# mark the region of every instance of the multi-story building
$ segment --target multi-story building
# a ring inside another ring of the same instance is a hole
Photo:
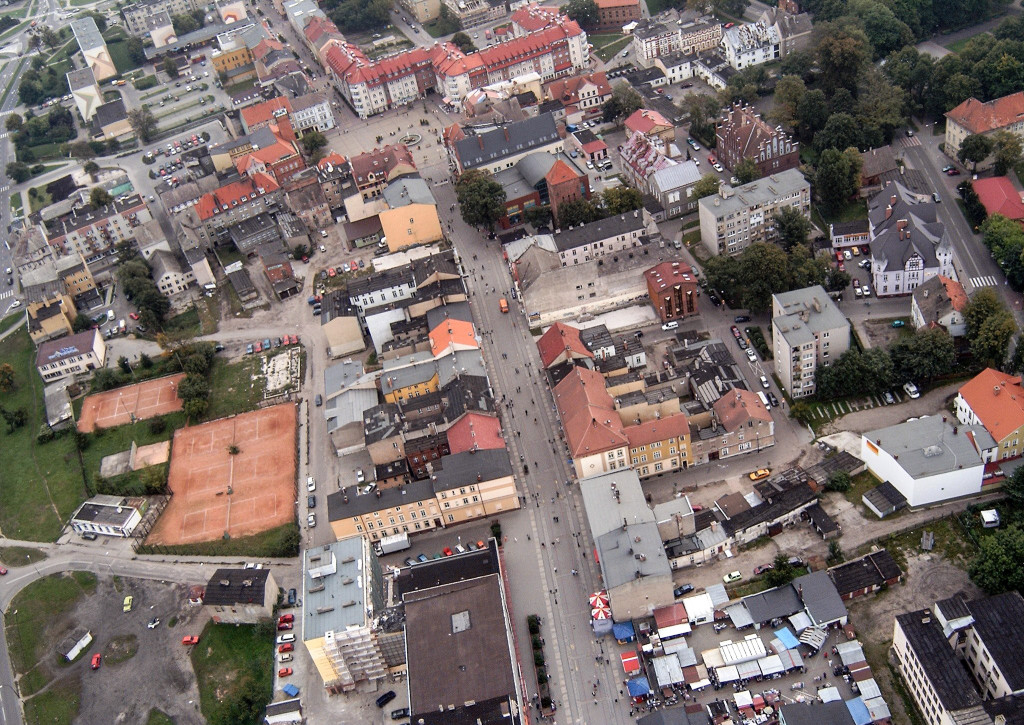
[[[713,402],[711,414],[708,418],[695,420],[691,434],[692,465],[701,465],[739,455],[759,452],[774,445],[774,424],[769,411],[754,392],[736,386]]]
[[[1018,136],[1024,136],[1024,92],[1018,92],[982,103],[973,96],[946,113],[946,128],[944,146],[945,154],[955,158],[959,152],[961,143],[968,135],[983,135],[990,136],[998,130],[1006,130]],[[978,166],[984,169],[986,161]]]
[[[413,157],[408,148],[402,144],[394,144],[360,154],[349,159],[351,175],[360,194],[365,201],[382,195],[386,185],[403,176],[416,173],[417,171]]]
[[[334,23],[326,17],[315,17],[304,27],[303,36],[307,46],[322,65],[328,48],[331,44],[343,44],[346,40]]]
[[[352,190],[353,186],[350,166],[345,158],[333,151],[318,162],[316,167],[319,182],[328,202],[329,206],[333,209],[341,208],[344,204],[344,200]]]
[[[203,597],[203,606],[209,608],[211,619],[217,624],[254,624],[273,616],[278,597],[278,586],[269,569],[255,569],[251,568],[235,569],[222,568],[216,570],[207,583]]]
[[[657,58],[681,51],[681,34],[678,26],[661,22],[651,19],[640,19],[632,34],[632,51],[637,63],[645,67],[651,67]]]
[[[435,204],[412,203],[401,207],[382,211],[378,216],[383,236],[387,241],[387,247],[393,253],[408,247],[427,244],[442,240],[444,236]]]
[[[621,32],[624,25],[640,20],[641,16],[640,0],[597,0],[598,12],[598,21],[597,30],[612,30]]]
[[[592,223],[558,231],[554,234],[554,240],[562,266],[577,265],[641,246],[646,238],[656,227],[645,210],[636,210],[631,212],[606,218]]]
[[[586,33],[573,21],[558,15],[552,24],[535,32],[493,45],[467,55],[450,43],[436,45],[432,48],[415,48],[371,62],[358,47],[351,44],[332,44],[325,54],[325,63],[340,92],[359,117],[365,118],[411,102],[433,90],[456,106],[474,89],[536,72],[543,81],[586,70],[589,60]]]
[[[318,178],[315,172],[304,178],[293,177],[292,182],[298,180],[302,183],[289,183],[285,188],[285,203],[304,224],[311,233],[327,227],[332,223],[332,217],[327,198],[318,182]]]
[[[1024,640],[1024,601],[1019,592],[1011,592],[969,602],[960,595],[936,602],[931,608],[898,615],[894,623],[892,654],[904,684],[928,723],[938,725],[954,725],[965,723],[988,725],[1015,722],[1004,713],[1020,711],[1014,704],[1024,690],[1024,671],[1020,666],[1020,653]]]
[[[89,68],[93,71],[95,80],[99,82],[118,74],[117,70],[109,51],[94,19],[90,15],[75,20],[70,23],[74,36]]]
[[[690,450],[691,435],[688,417],[682,412],[672,415],[643,422],[625,427],[625,431],[629,447],[630,463],[640,477],[644,478],[686,468],[694,462]]]
[[[98,107],[103,104],[103,96],[100,90],[92,68],[87,67],[66,73],[69,89],[73,96],[75,104],[84,119],[87,123],[91,121]]]
[[[286,122],[281,124],[272,124],[266,129],[260,129],[264,134],[268,134],[272,141],[268,144],[254,144],[252,150],[237,159],[235,165],[238,172],[251,177],[255,174],[270,176],[279,184],[283,184],[306,168],[304,159],[299,150],[289,124]]]
[[[699,313],[697,300],[699,295],[697,280],[691,267],[684,262],[665,261],[647,270],[644,274],[647,282],[648,296],[652,305],[663,322],[680,319],[692,315]]]
[[[304,550],[302,602],[303,612],[301,631],[303,642],[328,693],[350,692],[363,683],[374,683],[385,678],[388,667],[382,645],[389,639],[375,625],[374,620],[384,609],[381,567],[367,540],[360,536],[350,536],[326,545]]]
[[[699,19],[691,22],[686,22],[679,28],[680,36],[680,49],[683,53],[694,55],[701,52],[715,49],[720,45],[722,37],[722,24],[713,20]]]
[[[502,19],[508,13],[503,0],[441,0],[447,9],[450,17],[456,18],[464,30],[482,25],[489,22]]]
[[[244,24],[238,23],[244,27],[234,27],[216,36],[216,46],[210,55],[210,61],[215,72],[229,83],[236,83],[256,78],[257,74],[252,51],[261,41],[269,37],[269,33],[262,23]]]
[[[419,23],[425,23],[433,21],[439,16],[441,4],[440,0],[399,0],[400,6],[410,13]]]
[[[73,299],[69,295],[61,294],[38,302],[30,302],[27,307],[29,333],[32,340],[37,345],[46,340],[63,337],[73,333],[73,324],[77,314]]]
[[[1007,374],[991,368],[987,368],[962,386],[955,400],[955,412],[960,423],[966,426],[978,425],[983,426],[993,439],[994,447],[981,453],[986,463],[1018,458],[1024,451],[1024,388],[1021,383],[1021,378]]]
[[[810,184],[797,169],[790,169],[735,188],[723,185],[718,194],[700,199],[698,203],[702,244],[713,254],[738,254],[755,242],[773,241],[776,237],[774,215],[783,208],[794,208],[808,218],[810,214]]]
[[[736,70],[782,58],[781,40],[778,27],[762,19],[754,23],[737,25],[724,31],[721,43],[726,60]]]
[[[699,167],[692,161],[685,161],[672,165],[664,166],[654,171],[650,178],[647,190],[661,205],[668,219],[676,218],[697,209],[697,201],[693,196],[692,189],[701,177]]]
[[[325,95],[317,93],[311,93],[295,98],[292,102],[292,110],[289,115],[293,130],[300,136],[309,131],[325,132],[336,127],[336,121],[329,100]]]
[[[632,133],[619,150],[622,169],[629,182],[643,193],[655,195],[653,188],[656,175],[663,171],[673,169],[681,165],[679,161],[668,156],[670,145],[657,137],[653,137],[640,133]],[[693,161],[685,162],[690,168],[691,173],[698,169]],[[661,181],[666,181],[664,175]]]
[[[815,394],[815,377],[818,367],[828,365],[849,349],[851,325],[821,285],[772,295],[772,338],[774,342],[775,371],[783,388],[794,398],[806,397]]]
[[[120,199],[99,209],[74,210],[47,223],[44,232],[48,245],[56,250],[59,255],[80,255],[88,262],[111,253],[116,244],[133,236],[133,230],[138,226],[152,219],[149,209],[139,194]]]
[[[544,86],[544,93],[546,98],[559,101],[563,104],[567,118],[579,113],[583,119],[601,114],[602,105],[611,98],[612,92],[604,71],[556,79]]]
[[[53,261],[58,277],[64,285],[65,291],[74,299],[97,290],[97,284],[90,269],[83,256],[68,255]]]
[[[183,266],[173,253],[162,250],[158,250],[150,257],[151,275],[160,292],[168,297],[182,292],[195,282],[195,276],[190,266]]]
[[[716,151],[718,159],[726,168],[733,170],[744,159],[754,160],[761,177],[800,167],[799,144],[780,127],[772,127],[751,107],[736,103],[723,112],[716,130]]]
[[[877,296],[909,295],[920,285],[938,274],[955,279],[952,257],[952,246],[945,225],[939,220],[935,201],[929,196],[915,194],[898,182],[887,182],[880,192],[869,201],[868,209],[872,282]]]
[[[493,174],[513,166],[521,159],[530,154],[542,152],[556,153],[562,150],[563,140],[552,114],[547,113],[538,116],[507,124],[503,127],[475,135],[462,137],[449,147],[449,152],[460,173],[472,169],[481,169]]]
[[[251,134],[260,129],[276,124],[281,117],[289,116],[294,110],[290,99],[284,96],[280,96],[275,98],[241,108],[239,114],[244,133]]]
[[[44,342],[37,347],[36,367],[43,380],[47,383],[67,377],[86,374],[105,365],[106,359],[106,345],[98,329],[91,329],[81,333]]]
[[[963,338],[966,334],[966,321],[964,316],[969,300],[968,296],[961,283],[941,275],[937,275],[916,288],[912,294],[911,313],[911,321],[915,329],[920,330],[937,324],[954,339]]]
[[[169,16],[187,14],[197,9],[198,5],[195,0],[152,0],[148,2],[141,2],[126,6],[121,10],[121,14],[124,19],[126,28],[131,35],[143,36],[148,32],[147,19],[151,16],[165,11]]]
[[[194,204],[190,204],[179,210],[172,210],[172,214],[176,219],[184,246],[197,246],[208,249],[215,243],[229,239],[229,228],[240,222],[277,209],[281,193],[279,184],[270,176],[258,172],[250,176],[241,177],[201,196]]]

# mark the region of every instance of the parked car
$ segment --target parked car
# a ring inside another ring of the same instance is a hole
[[[679,598],[683,596],[688,593],[692,592],[694,588],[692,584],[684,584],[675,588],[673,592],[675,598]]]
[[[290,653],[282,653],[284,654],[279,654],[277,658],[279,663],[284,663],[293,661],[293,655]]]
[[[154,618],[150,620],[147,624],[147,628],[151,629],[155,629],[159,625],[161,621],[159,618],[154,617]]]
[[[453,556],[454,553],[452,549],[446,546],[442,551],[443,555],[447,557]]]
[[[294,633],[286,633],[288,634],[279,635],[276,640],[276,644],[280,645],[285,643],[294,642],[296,638]]]
[[[277,631],[288,631],[293,629],[294,624],[291,622],[279,622],[277,626]]]
[[[772,392],[768,392],[767,395],[772,406],[777,407],[779,406],[779,402],[776,396]]]
[[[421,554],[416,557],[418,562],[423,563],[429,561],[429,557],[425,554]]]
[[[93,655],[91,662],[91,669],[96,670],[100,668],[102,659],[102,656],[99,652]]]
[[[283,653],[290,652],[294,651],[294,644],[290,643],[286,643],[278,646],[278,653]]]
[[[679,325],[678,321],[670,321],[662,324],[661,329],[667,331],[677,329]]]
[[[315,514],[311,513],[307,517],[307,526],[310,528],[314,528],[316,525],[316,518]]]
[[[182,637],[182,644],[186,646],[190,646],[198,644],[199,640],[200,639],[198,635],[190,635]]]
[[[281,623],[290,622],[294,622],[294,614],[289,613],[280,616],[278,621]]]
[[[753,572],[756,577],[768,571],[773,570],[774,566],[771,564],[764,564],[754,568]]]
[[[739,328],[734,325],[730,327],[731,332],[736,339],[740,339],[741,337],[741,333],[739,329]]]
[[[730,573],[723,576],[723,581],[728,584],[738,581],[742,579],[742,575],[740,571],[734,571]]]
[[[901,328],[905,326],[905,321],[901,320],[894,320],[891,324],[892,329],[893,328]]]
[[[365,477],[362,468],[356,469],[355,474],[357,483],[361,484],[365,482]]]
[[[893,395],[890,391],[885,391],[883,395],[884,400],[886,404],[895,404],[896,401]]]
[[[307,498],[307,507],[311,509],[316,507],[316,499],[315,495],[310,494]]]
[[[378,708],[382,708],[397,697],[396,693],[392,689],[379,696],[376,700],[376,704]]]
[[[907,395],[912,399],[916,399],[920,397],[920,392],[918,388],[913,382],[908,382],[904,384],[903,388]]]
[[[405,557],[407,558],[403,561],[407,567],[411,567],[417,563],[417,560],[412,557]]]
[[[124,598],[123,603],[123,612],[126,613],[132,611],[133,601],[133,596],[129,595]]]
[[[771,472],[770,469],[765,468],[763,469],[759,469],[749,474],[749,478],[753,481],[760,480],[769,476]]]
[[[288,589],[287,600],[289,606],[295,606],[297,599],[297,590],[294,588]]]
[[[399,708],[391,712],[391,720],[397,720],[410,717],[410,712],[409,708]]]
[[[756,354],[753,349],[748,347],[746,350],[746,354],[748,358],[751,362],[756,362],[757,358]]]
[[[739,315],[734,318],[734,323],[742,323],[750,321],[751,318],[747,315]]]

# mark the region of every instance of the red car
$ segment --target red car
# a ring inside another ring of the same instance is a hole
[[[279,617],[279,623],[287,623],[294,622],[294,614],[284,614]]]
[[[93,655],[91,662],[91,669],[96,670],[100,668],[101,664],[102,656],[99,652]]]
[[[189,646],[197,644],[199,641],[199,636],[195,635],[190,635],[182,638],[182,645]]]
[[[837,250],[836,255],[837,261],[842,262],[844,258],[842,252]]]
[[[352,273],[358,270],[358,262],[354,260],[353,260],[349,262],[349,269]]]
[[[335,269],[335,268],[332,267],[328,269],[328,276],[331,277],[335,277],[337,273]]]
[[[844,272],[845,272],[845,267],[844,263],[841,261],[837,264],[839,271]]]
[[[293,622],[279,622],[277,626],[278,631],[285,631],[293,629]]]
[[[286,643],[278,646],[278,652],[281,653],[291,652],[295,649],[292,643]]]
[[[443,552],[444,556],[449,557],[453,555],[453,550],[448,547],[444,547]]]
[[[282,678],[291,676],[293,673],[293,668],[286,667],[279,669],[278,673],[278,677]]]
[[[135,312],[131,312],[130,314],[129,312],[129,317],[133,320],[137,320],[139,319],[139,315]]]
[[[262,352],[262,342],[256,342],[254,345],[254,353],[258,353]]]
[[[2,566],[0,566],[0,576],[5,575],[8,573],[8,570]]]

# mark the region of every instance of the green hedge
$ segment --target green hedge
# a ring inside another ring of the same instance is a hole
[[[159,83],[155,75],[148,75],[135,81],[134,82],[134,87],[139,91],[148,89],[154,87]]]

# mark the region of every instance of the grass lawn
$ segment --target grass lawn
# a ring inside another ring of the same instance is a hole
[[[44,185],[29,190],[29,209],[30,213],[34,213],[52,203],[52,200]],[[37,192],[35,194],[31,193],[33,191]]]
[[[843,494],[848,501],[855,506],[863,507],[862,496],[869,490],[878,485],[881,482],[868,471],[865,471],[851,478],[851,485],[848,491]]]
[[[964,531],[954,517],[947,517],[908,531],[892,535],[876,542],[886,549],[906,572],[906,552],[920,552],[922,533],[928,531],[934,534],[935,539],[933,552],[940,554],[948,561],[964,567],[973,558],[978,548],[964,535]],[[868,546],[860,553],[867,553]],[[847,552],[848,558],[853,558],[852,554]]]
[[[0,547],[0,562],[7,566],[22,566],[28,563],[33,563],[41,561],[47,558],[45,552],[32,548],[15,546]]]
[[[4,332],[12,326],[16,324],[24,324],[25,320],[25,315],[23,310],[20,310],[1,319],[0,320],[0,332]]]
[[[210,420],[255,409],[264,392],[264,382],[260,368],[261,355],[251,355],[239,362],[228,364],[219,359],[215,359],[211,382],[211,393],[209,401],[209,409],[206,417]]]
[[[62,158],[60,148],[62,143],[47,143],[29,147],[35,155],[35,159],[32,164],[55,159]]]
[[[614,58],[616,54],[620,53],[631,41],[631,37],[618,34],[598,34],[600,35],[588,36],[589,41],[594,45],[594,52],[602,61],[607,62]]]
[[[230,556],[267,558],[288,557],[298,556],[300,538],[298,526],[294,521],[275,528],[249,536],[226,539],[219,539],[207,542],[168,546],[160,545],[142,546],[139,553],[171,555]]]
[[[73,435],[63,435],[45,443],[37,441],[37,434],[44,422],[44,410],[42,402],[42,383],[35,368],[35,350],[25,328],[5,338],[0,348],[0,363],[9,362],[15,369],[15,389],[0,395],[0,405],[9,410],[24,409],[28,416],[27,423],[12,434],[7,432],[6,426],[0,427],[0,528],[8,538],[29,540],[52,541],[58,535],[63,524],[86,495],[83,478]]]
[[[81,699],[81,682],[78,675],[69,675],[44,692],[25,701],[24,706],[25,717],[27,725],[70,725],[77,718]]]
[[[272,671],[274,664],[273,630],[252,625],[231,627],[217,625],[209,622],[201,634],[199,644],[192,647],[191,658],[200,691],[200,709],[208,722],[231,722],[243,725],[259,722],[260,712],[273,696]]]
[[[827,231],[829,223],[838,222],[847,222],[867,218],[867,206],[865,201],[851,201],[836,213],[832,214],[826,212],[824,208],[816,205],[812,207],[812,221],[816,223],[823,231]]]
[[[164,330],[169,334],[179,335],[180,334],[189,337],[194,337],[201,334],[200,319],[198,312],[194,306],[184,312],[168,319],[164,323]]]
[[[58,655],[46,648],[48,623],[60,621],[84,595],[90,595],[96,591],[97,579],[94,574],[87,572],[73,572],[48,576],[34,582],[17,594],[12,601],[6,617],[5,633],[9,647],[12,666],[15,672],[22,677],[22,696],[37,692],[49,682],[49,668],[41,665],[44,657],[52,663]]]
[[[166,422],[164,431],[154,434],[150,429],[150,420],[145,420],[104,430],[100,436],[95,433],[89,435],[90,444],[82,453],[82,463],[87,476],[91,478],[99,472],[102,457],[130,449],[132,441],[141,446],[170,439],[176,429],[185,426],[185,415],[181,411],[163,416]]]
[[[141,67],[132,60],[129,54],[127,46],[127,40],[121,39],[106,43],[112,59],[119,73],[124,73]]]
[[[988,33],[980,33],[977,35],[969,36],[943,45],[944,47],[954,53],[961,53],[970,41],[979,35]]]
[[[161,711],[153,708],[149,713],[146,725],[175,725],[173,720],[171,718]]]
[[[21,191],[15,191],[10,197],[10,206],[13,217],[20,217],[23,212],[23,205]]]
[[[229,96],[243,92],[254,87],[256,80],[248,80],[250,81],[245,81],[232,85],[223,87],[224,92]]]

